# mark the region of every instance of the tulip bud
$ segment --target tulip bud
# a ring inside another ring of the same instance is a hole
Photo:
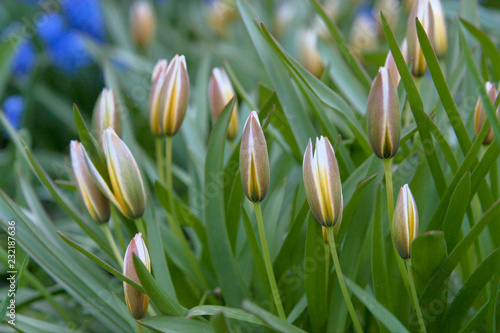
[[[270,181],[270,173],[268,153],[265,137],[260,124],[257,112],[252,111],[245,124],[241,140],[239,161],[241,178],[244,191],[248,199],[253,202],[261,202],[267,193]]]
[[[235,95],[231,82],[224,69],[220,68],[213,68],[208,87],[208,94],[212,115],[215,121],[218,119],[224,108],[231,100]],[[229,140],[233,140],[237,134],[238,126],[238,110],[237,103],[235,103],[231,116],[227,137]]]
[[[475,105],[474,114],[474,124],[476,135],[480,135],[479,134],[487,119],[486,110],[485,112],[484,105],[479,97]],[[497,95],[497,91],[494,84],[490,82],[486,82],[485,87],[490,100],[494,103],[496,99]],[[492,128],[490,127],[484,140],[482,145],[488,145],[492,142],[494,138],[494,134]],[[500,119],[500,106],[497,110],[497,115]]]
[[[129,21],[130,21],[131,31],[133,38],[138,46],[142,48],[149,44],[154,37],[156,28],[156,19],[155,15],[154,10],[150,2],[145,0],[136,0],[130,8]]]
[[[121,117],[120,112],[117,106],[116,99],[113,90],[104,88],[98,98],[96,103],[94,107],[93,116],[93,126],[95,135],[98,139],[99,143],[102,143],[102,134],[105,129],[109,127],[113,128],[119,137],[121,134]]]
[[[447,51],[448,45],[447,41],[446,24],[441,2],[440,0],[430,0],[430,18],[432,21],[432,26],[433,28],[429,37],[433,46],[437,56],[440,57],[445,55]]]
[[[101,193],[99,189],[95,184],[86,163],[85,156],[85,149],[83,145],[77,141],[71,141],[70,146],[71,163],[77,189],[91,217],[98,223],[105,223],[109,220],[110,214],[110,210],[109,203],[105,196]]]
[[[395,209],[392,225],[392,235],[395,246],[400,256],[404,259],[410,258],[411,254],[411,243],[416,238],[418,231],[418,213],[415,201],[408,185],[406,183],[400,190]]]
[[[367,132],[370,145],[376,156],[382,159],[391,158],[396,154],[399,145],[400,137],[400,113],[398,97],[396,87],[387,68],[381,67],[373,83],[368,97],[366,117],[367,117]]]
[[[141,233],[137,233],[128,246],[124,258],[123,275],[135,282],[140,283],[134,264],[133,259],[134,254],[137,255],[149,271],[151,271],[149,254]],[[124,281],[124,291],[126,303],[129,311],[135,319],[142,319],[147,310],[149,302],[149,297]]]
[[[419,43],[416,28],[416,19],[417,17],[428,36],[433,36],[434,32],[434,28],[432,24],[432,20],[430,16],[430,5],[429,0],[418,0],[413,7],[408,19],[407,29],[408,53],[410,58],[413,59],[412,64],[412,74],[417,77],[424,75],[427,70],[427,65]]]
[[[150,113],[151,129],[154,135],[159,136],[172,136],[176,134],[180,127],[183,121],[188,103],[189,92],[190,88],[189,79],[186,66],[185,57],[176,55],[168,66],[166,60],[160,60],[155,67],[153,71],[151,92],[150,99]]]
[[[325,227],[331,227],[341,223],[343,204],[342,187],[340,177],[339,169],[333,148],[328,139],[324,137],[316,138],[316,145],[314,153],[311,140],[310,140],[305,152],[303,164],[303,176],[306,195],[311,211],[319,223]]]
[[[225,2],[220,0],[210,1],[212,2],[208,5],[207,16],[207,23],[210,29],[215,33],[219,35],[224,35],[228,30],[227,28],[232,19],[236,17],[234,6],[230,6]]]
[[[134,219],[142,216],[145,209],[145,190],[140,172],[136,162],[130,151],[123,141],[118,137],[112,128],[108,128],[103,133],[103,148],[111,186],[109,186],[97,170],[86,153],[85,153],[87,164],[96,183],[105,196],[118,208],[123,215],[130,219]]]
[[[300,62],[306,70],[307,70],[316,77],[320,76],[323,70],[323,63],[317,47],[317,34],[315,30],[310,29],[301,31],[298,35],[298,39],[297,44],[299,49],[299,53],[298,55]]]
[[[392,52],[389,51],[384,66],[389,72],[390,76],[391,76],[396,87],[399,85],[400,79],[400,74],[396,64],[393,57]],[[402,54],[406,64],[407,62],[408,64],[408,51],[407,42],[405,38],[400,49]]]

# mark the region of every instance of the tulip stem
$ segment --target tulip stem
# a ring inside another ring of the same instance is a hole
[[[138,333],[143,333],[142,325],[137,321],[136,320],[137,325]]]
[[[421,333],[425,333],[426,331],[425,324],[423,318],[416,291],[412,272],[410,259],[406,259],[406,266],[408,273],[412,296],[413,301],[415,310],[417,314],[419,324]]]
[[[186,240],[182,229],[177,218],[174,202],[174,197],[172,175],[172,137],[166,136],[166,178],[168,196],[170,211],[169,210],[170,217],[169,222],[170,228],[174,236],[179,240],[186,255],[201,285],[205,290],[209,290],[208,284],[207,284],[196,259]],[[209,295],[210,300],[214,300],[212,295]]]
[[[389,225],[392,231],[392,220],[394,212],[394,198],[393,194],[392,171],[392,158],[388,159],[383,159],[385,175],[386,183],[387,205],[388,205]]]
[[[118,240],[118,243],[120,251],[124,251],[125,249],[125,245],[123,235],[120,226],[118,213],[114,206],[111,206],[111,212],[112,218],[114,225],[115,233]]]
[[[108,223],[103,223],[102,227],[110,245],[112,249],[113,254],[115,255],[116,259],[122,269],[123,267],[123,258],[120,252],[114,239],[110,229]]]
[[[327,227],[328,239],[333,260],[340,287],[346,304],[355,328],[356,332],[363,332],[355,311],[353,305],[346,287],[341,269],[340,263],[338,257],[335,242],[334,231],[334,227]],[[340,224],[340,221],[336,222]]]
[[[146,232],[144,218],[142,217],[135,219],[137,229],[142,235],[145,242],[147,245],[147,234]]]
[[[254,206],[257,219],[258,228],[266,269],[274,300],[274,301],[279,317],[286,320],[286,316],[285,315],[276,281],[274,274],[270,256],[266,237],[261,208],[259,202],[254,202]]]
[[[162,137],[157,137],[155,142],[156,150],[156,160],[160,183],[163,184],[165,183],[164,176],[164,168],[163,147],[163,141]]]

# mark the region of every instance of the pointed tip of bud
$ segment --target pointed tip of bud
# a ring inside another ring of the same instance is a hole
[[[474,128],[477,136],[480,134],[482,128],[486,122],[487,118],[486,112],[484,108],[484,105],[480,97],[478,97],[474,110]],[[485,88],[489,98],[493,104],[497,97],[497,91],[494,83],[487,81],[485,84]],[[494,133],[491,127],[490,127],[484,139],[482,144],[486,146],[492,143],[494,139]],[[497,116],[500,120],[500,105],[497,110]]]
[[[121,114],[119,109],[117,103],[114,92],[112,89],[103,88],[98,98],[94,107],[93,116],[93,129],[96,136],[99,142],[102,143],[102,135],[105,128],[112,127],[118,135],[121,135]]]
[[[232,84],[224,68],[214,67],[212,71],[208,87],[208,94],[210,107],[213,119],[217,122],[217,120],[227,104],[231,101],[231,99],[236,97]],[[231,116],[227,137],[230,140],[234,139],[238,130],[238,106],[236,100],[234,106]]]

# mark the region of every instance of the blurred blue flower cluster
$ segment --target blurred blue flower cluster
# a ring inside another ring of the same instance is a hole
[[[15,22],[10,25],[1,33],[1,41],[10,40],[19,40],[17,48],[11,66],[11,71],[15,76],[23,78],[29,76],[35,64],[37,55],[35,47],[32,41],[24,32],[21,24]]]
[[[105,41],[105,26],[101,3],[99,0],[61,0],[62,9],[66,19],[70,27],[82,32],[99,41]]]
[[[25,106],[24,100],[21,96],[13,95],[6,98],[2,106],[5,115],[10,124],[17,130],[21,129],[22,123],[23,113]]]

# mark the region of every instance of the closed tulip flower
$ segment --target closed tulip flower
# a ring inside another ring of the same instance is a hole
[[[88,168],[85,157],[85,149],[81,143],[77,141],[71,141],[70,148],[71,163],[75,180],[75,182],[78,192],[84,203],[84,204],[92,218],[98,223],[104,223],[108,222],[110,215],[110,209],[109,202],[96,185]]]
[[[123,275],[135,282],[140,284],[140,282],[134,265],[133,258],[134,253],[141,260],[149,271],[151,271],[150,259],[149,254],[141,233],[137,233],[128,246],[124,258]],[[147,310],[149,302],[149,297],[127,283],[123,282],[126,303],[129,311],[135,319],[142,319]]]
[[[417,207],[414,199],[408,185],[406,183],[400,190],[395,209],[392,225],[392,235],[395,246],[401,258],[406,259],[410,258],[411,254],[411,244],[417,235],[419,223]]]
[[[208,94],[212,115],[215,121],[217,120],[225,107],[235,95],[231,82],[224,69],[220,68],[213,68],[208,87]],[[237,103],[235,103],[232,113],[228,130],[227,138],[230,140],[234,139],[238,130],[238,110]]]
[[[367,105],[367,130],[369,142],[376,156],[382,159],[392,158],[396,154],[400,140],[400,112],[397,91],[396,87],[387,68],[381,67],[372,85],[369,95]]]
[[[390,76],[391,76],[396,87],[399,85],[400,79],[400,74],[398,70],[392,54],[393,53],[389,51],[384,66],[389,72]],[[405,63],[408,63],[408,51],[407,42],[405,38],[400,49],[402,53]]]
[[[429,0],[417,0],[410,13],[408,20],[406,37],[408,42],[408,54],[412,61],[412,74],[417,77],[423,76],[427,70],[427,65],[419,43],[416,28],[416,18],[418,18],[428,36],[434,36],[434,28],[432,24],[432,19],[430,16],[430,5]]]
[[[96,103],[94,107],[93,116],[93,126],[94,132],[100,143],[102,142],[102,134],[105,129],[109,127],[113,128],[119,137],[121,134],[121,117],[113,90],[104,88],[98,98]]]
[[[184,56],[176,55],[167,67],[167,62],[164,60],[160,60],[155,67],[153,72],[151,93],[150,98],[150,115],[151,129],[154,135],[159,136],[172,136],[176,134],[183,122],[188,103],[190,87],[185,58]]]
[[[109,186],[99,173],[87,155],[86,156],[87,165],[96,183],[107,198],[119,209],[122,214],[130,219],[136,219],[143,215],[145,208],[145,190],[140,172],[136,162],[130,151],[123,141],[120,139],[112,128],[107,128],[103,134],[103,149],[110,181]]]
[[[314,152],[311,140],[310,140],[305,152],[303,164],[303,176],[306,195],[311,211],[319,223],[325,227],[330,227],[334,226],[341,221],[343,208],[343,201],[341,180],[338,166],[334,151],[328,139],[324,137],[316,138],[316,146]]]
[[[154,9],[149,1],[145,0],[136,0],[132,5],[130,9],[130,13],[129,18],[131,29],[132,36],[135,42],[138,46],[143,48],[148,45],[155,36],[156,26],[156,18],[155,14]]]
[[[248,199],[253,202],[261,202],[267,193],[270,181],[270,175],[269,160],[266,140],[259,121],[258,115],[256,111],[252,111],[245,124],[241,141],[239,161],[241,178],[244,191]]]
[[[446,24],[444,14],[440,0],[430,0],[430,18],[432,21],[432,26],[433,28],[429,37],[433,46],[437,56],[440,57],[445,55],[447,51],[448,45],[447,39]]]
[[[479,134],[487,119],[486,110],[485,112],[484,105],[479,97],[475,105],[474,114],[474,124],[476,135],[480,135]],[[497,91],[494,84],[490,82],[486,82],[485,87],[488,95],[492,103],[494,103],[496,99],[497,95]],[[490,127],[484,140],[482,145],[488,145],[492,142],[494,138],[494,134],[492,128]],[[497,115],[500,119],[500,106],[497,110]]]
[[[300,62],[310,73],[319,78],[323,70],[323,62],[321,57],[318,51],[317,42],[318,37],[316,31],[312,29],[301,31],[298,36],[298,46],[299,50],[298,54]]]

